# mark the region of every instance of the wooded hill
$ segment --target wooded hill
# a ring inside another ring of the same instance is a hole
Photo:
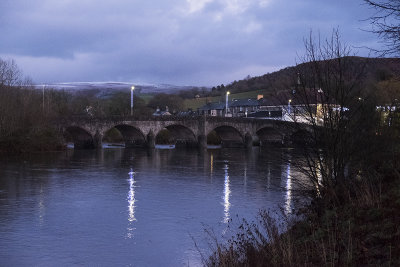
[[[266,95],[271,95],[281,90],[286,90],[291,87],[294,86],[297,80],[297,74],[299,69],[307,68],[310,63],[304,63],[296,66],[288,67],[272,73],[268,73],[261,76],[250,78],[250,77],[239,81],[235,81],[225,86],[213,87],[212,92],[213,95],[218,95],[218,93],[224,94],[225,91],[230,91],[231,93],[235,93],[260,90]],[[347,57],[347,62],[352,65],[353,68],[365,68],[363,78],[367,84],[376,84],[381,81],[390,80],[392,77],[400,74],[400,58],[375,58],[353,57]]]

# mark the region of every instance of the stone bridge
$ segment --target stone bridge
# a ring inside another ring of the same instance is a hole
[[[176,142],[175,147],[184,146],[205,148],[207,145],[207,137],[210,132],[215,131],[220,138],[222,147],[250,147],[256,141],[263,145],[267,143],[274,143],[283,144],[289,141],[293,132],[293,122],[262,119],[233,118],[209,117],[200,116],[196,117],[183,118],[175,117],[166,117],[154,118],[145,120],[141,119],[133,119],[121,117],[115,117],[106,119],[85,117],[65,119],[56,122],[61,132],[69,134],[72,138],[74,143],[74,147],[79,149],[100,148],[102,144],[102,140],[105,135],[110,129],[115,128],[121,133],[125,143],[125,147],[155,147],[156,141],[156,137],[161,130],[167,129],[171,134]]]

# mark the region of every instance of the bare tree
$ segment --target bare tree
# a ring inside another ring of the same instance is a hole
[[[15,86],[20,84],[22,80],[22,74],[19,68],[14,60],[2,60],[0,57],[0,86]]]
[[[375,10],[375,14],[369,19],[372,25],[372,32],[377,34],[383,40],[387,47],[383,51],[382,50],[383,54],[400,55],[400,0],[364,0],[365,3]]]
[[[349,46],[341,42],[339,32],[335,29],[329,39],[314,38],[312,34],[305,42],[305,55],[300,59],[302,63],[297,66],[297,75],[295,84],[291,90],[281,94],[280,98],[286,107],[286,115],[293,121],[294,141],[299,140],[303,153],[302,158],[294,162],[306,174],[313,186],[314,197],[321,197],[328,201],[340,203],[347,195],[348,182],[355,178],[359,169],[359,162],[365,158],[366,149],[372,147],[363,145],[368,141],[370,136],[374,133],[375,117],[374,105],[365,93],[363,85],[365,59],[354,57]]]

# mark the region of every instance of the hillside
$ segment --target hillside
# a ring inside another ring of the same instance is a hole
[[[211,94],[212,96],[193,99],[186,99],[184,103],[186,108],[190,108],[194,110],[210,102],[225,101],[225,92],[229,90],[231,94],[229,99],[234,99],[255,98],[260,94],[266,96],[275,95],[277,91],[286,90],[291,87],[296,83],[298,69],[307,69],[311,63],[304,63],[299,65],[288,67],[272,73],[268,73],[261,76],[235,81],[225,86],[221,86],[213,87]],[[369,84],[378,85],[377,88],[381,88],[382,82],[388,80],[394,76],[400,74],[400,58],[374,58],[352,57],[347,58],[351,68],[355,68],[361,66],[365,67],[365,72],[363,78]]]
[[[304,63],[297,66],[287,67],[276,72],[270,73],[260,76],[233,82],[225,86],[225,89],[233,93],[260,90],[266,95],[273,94],[277,91],[286,89],[295,83],[298,69],[306,67],[308,63]],[[373,58],[353,57],[349,57],[349,63],[356,67],[364,65],[365,69],[364,79],[368,82],[376,83],[388,79],[396,74],[400,74],[400,58]]]

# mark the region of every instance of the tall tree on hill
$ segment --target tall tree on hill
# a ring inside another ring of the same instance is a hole
[[[377,12],[370,18],[372,26],[372,32],[377,34],[383,40],[387,47],[382,51],[384,54],[395,55],[400,56],[400,0],[365,0],[363,1]]]
[[[22,83],[22,73],[21,71],[14,60],[2,60],[0,57],[0,85],[1,87],[8,86],[15,86]]]

